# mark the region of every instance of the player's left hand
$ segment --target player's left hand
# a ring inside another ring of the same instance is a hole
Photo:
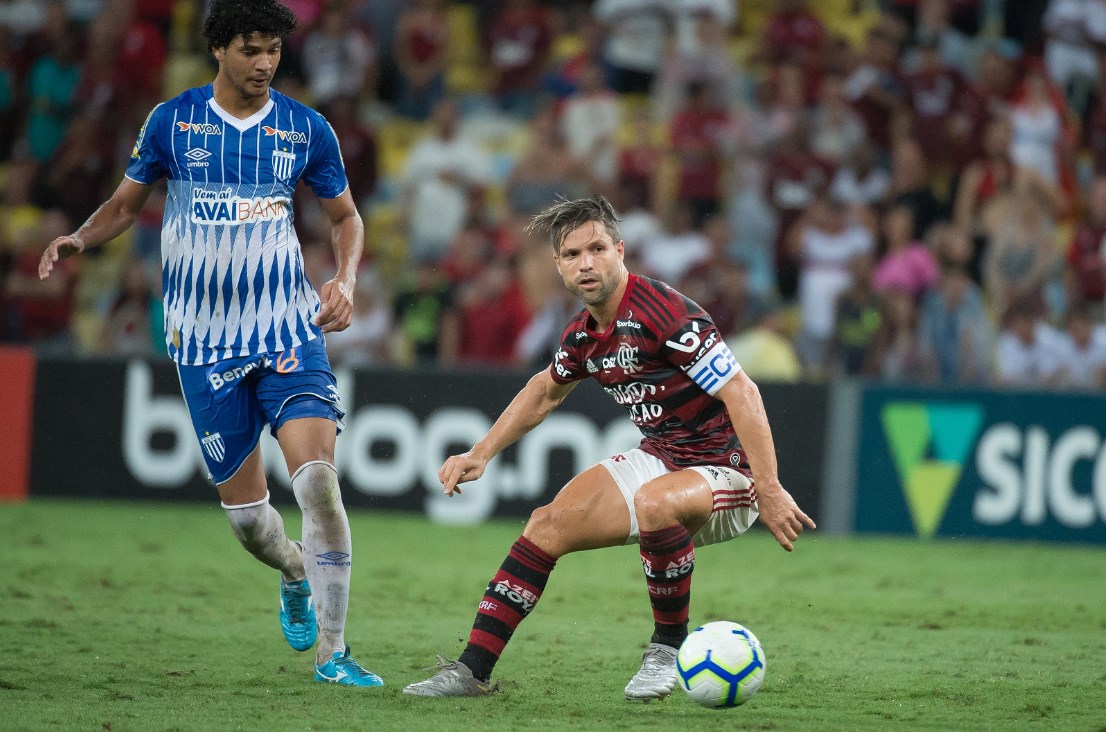
[[[348,280],[333,278],[322,285],[320,292],[321,307],[315,321],[324,333],[336,332],[344,330],[352,323],[354,283]]]
[[[793,543],[805,527],[816,529],[816,524],[797,505],[793,498],[777,481],[776,483],[767,485],[756,484],[757,496],[761,522],[770,530],[782,548],[789,552],[794,550]]]

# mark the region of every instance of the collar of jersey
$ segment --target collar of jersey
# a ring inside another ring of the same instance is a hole
[[[268,102],[259,110],[249,117],[244,119],[240,119],[234,116],[221,107],[216,101],[213,95],[208,99],[208,104],[214,113],[227,123],[241,132],[243,132],[257,125],[268,116],[275,104],[274,100],[271,94]]]

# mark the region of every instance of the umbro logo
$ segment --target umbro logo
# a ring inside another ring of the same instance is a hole
[[[214,154],[203,148],[193,148],[184,153],[184,157],[192,161],[187,163],[187,167],[193,168],[202,167],[206,168],[210,164],[205,160]]]
[[[317,562],[317,565],[324,566],[351,566],[350,554],[337,551],[332,551],[317,555],[317,559],[322,560]]]

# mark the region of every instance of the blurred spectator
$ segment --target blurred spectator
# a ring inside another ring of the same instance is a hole
[[[817,66],[820,60],[820,54],[826,38],[826,31],[820,19],[808,6],[807,0],[779,0],[775,4],[775,9],[769,18],[763,33],[759,57],[770,62],[789,60],[795,61],[805,68]]]
[[[556,201],[558,197],[573,198],[584,195],[588,189],[590,173],[586,164],[575,157],[570,153],[558,127],[551,108],[538,113],[531,122],[530,146],[517,161],[507,181],[507,197],[512,212],[518,214],[535,214]]]
[[[115,181],[115,151],[97,118],[78,116],[71,122],[64,138],[47,164],[41,168],[35,182],[33,197],[35,203],[44,208],[58,208],[75,224],[83,223],[110,195],[110,189]]]
[[[370,97],[374,96],[376,81],[376,49],[370,38],[356,23],[349,8],[343,0],[330,0],[315,26],[308,32],[301,51],[301,61],[306,78],[308,92],[315,106],[325,106],[340,97],[357,98],[365,94]]]
[[[1045,286],[1056,273],[1058,261],[1054,240],[1053,222],[1040,195],[1025,187],[1019,187],[1015,194],[1007,199],[1005,205],[993,211],[994,219],[989,226],[984,268],[984,281],[995,312],[1003,313],[1014,303],[1034,303],[1039,314],[1046,313]]]
[[[617,136],[620,119],[620,109],[617,97],[606,88],[602,69],[597,65],[590,65],[581,70],[579,81],[579,90],[565,102],[561,120],[561,128],[571,154],[588,167],[593,178],[607,187],[615,182],[618,173],[618,161]]]
[[[401,364],[415,363],[419,365],[450,364],[456,361],[459,344],[459,322],[453,307],[453,289],[438,268],[436,260],[424,259],[415,262],[394,295],[394,320]]]
[[[708,259],[710,255],[710,244],[699,228],[694,225],[693,214],[690,206],[685,202],[678,202],[673,208],[663,229],[656,235],[645,241],[640,250],[641,260],[648,274],[675,286],[689,270]]]
[[[839,200],[853,206],[863,206],[880,205],[887,197],[891,182],[891,177],[887,170],[877,164],[877,152],[870,143],[862,143],[856,147],[844,162],[835,175],[830,188],[833,196]]]
[[[1014,164],[1032,169],[1053,185],[1059,184],[1061,179],[1060,158],[1064,132],[1064,110],[1062,101],[1054,96],[1042,68],[1033,65],[1026,73],[1019,99],[1013,106],[1011,112],[1011,125],[1010,156]]]
[[[53,283],[54,275],[44,282],[38,278],[38,268],[42,241],[49,241],[70,231],[73,225],[59,212],[51,212],[37,217],[38,221],[26,230],[22,236],[14,241],[14,257],[3,286],[5,303],[10,321],[7,329],[14,340],[32,344],[40,353],[54,355],[73,355],[75,345],[69,328],[73,312],[74,298],[79,272],[71,259],[60,260],[54,274],[61,276]]]
[[[765,300],[749,288],[746,268],[743,262],[730,259],[729,225],[724,218],[714,218],[706,222],[703,233],[709,248],[707,257],[687,270],[678,282],[677,289],[703,307],[711,316],[721,333],[739,333],[754,325],[767,305]]]
[[[794,224],[826,188],[829,176],[827,168],[814,157],[807,146],[807,136],[803,129],[799,128],[779,141],[768,158],[766,165],[765,185],[768,201],[778,215],[777,236],[774,248],[778,292],[787,299],[793,297],[796,291],[798,271],[794,251],[787,246],[786,239]]]
[[[987,314],[982,291],[971,279],[965,265],[944,260],[937,286],[928,293],[922,303],[919,327],[919,338],[922,349],[932,354],[939,383],[945,385],[986,384],[990,377],[994,332]]]
[[[933,255],[925,242],[914,238],[914,225],[912,213],[908,207],[899,205],[891,208],[884,214],[882,223],[884,252],[875,268],[873,276],[873,287],[880,292],[895,290],[906,292],[918,299],[938,280],[938,267]]]
[[[1095,389],[1106,386],[1106,328],[1085,303],[1074,306],[1068,313],[1065,332],[1061,336],[1061,353],[1058,359],[1062,365],[1057,381],[1061,386],[1084,389]]]
[[[933,382],[935,375],[935,369],[931,352],[924,348],[919,338],[918,311],[914,297],[911,293],[899,290],[891,290],[884,294],[879,328],[873,338],[866,355],[866,371],[869,376],[888,382]]]
[[[854,376],[864,375],[865,357],[871,343],[881,324],[881,300],[871,286],[873,263],[870,253],[855,254],[848,263],[851,280],[850,286],[841,293],[836,302],[833,335],[828,344],[825,360],[830,373],[841,373]]]
[[[377,177],[377,143],[373,130],[359,118],[356,97],[341,96],[333,99],[325,109],[324,115],[334,131],[338,139],[351,193],[355,201],[361,204],[375,192]]]
[[[621,208],[626,208],[632,200],[636,206],[645,207],[651,206],[656,200],[655,183],[664,158],[664,150],[656,141],[651,118],[647,112],[641,111],[633,119],[631,125],[632,136],[629,144],[622,146],[619,151],[619,189],[624,200]]]
[[[19,119],[19,110],[17,106],[18,82],[11,51],[11,35],[8,28],[0,26],[0,163],[8,160],[12,152],[12,146],[16,138]]]
[[[162,299],[154,294],[146,269],[140,260],[132,259],[124,264],[119,290],[104,322],[100,346],[101,352],[129,357],[145,357],[165,352],[164,312]]]
[[[872,30],[868,35],[862,57],[846,78],[844,85],[845,94],[863,120],[870,139],[882,148],[887,148],[891,140],[892,129],[905,110],[902,81],[897,69],[899,46],[897,40],[883,27]]]
[[[435,106],[431,129],[428,135],[415,144],[408,156],[402,182],[406,206],[408,233],[408,254],[414,260],[440,257],[469,218],[473,200],[481,194],[490,177],[490,159],[480,146],[458,134],[459,112],[456,103],[450,99],[444,99]]]
[[[127,119],[144,117],[162,95],[162,85],[164,70],[167,59],[167,44],[158,27],[137,14],[135,0],[105,0],[104,10],[97,19],[107,23],[106,36],[111,37],[118,50],[116,68],[121,88],[126,89],[126,94],[118,97],[123,105],[122,111]]]
[[[1059,189],[1052,185],[1034,169],[1015,164],[1010,155],[1012,128],[1008,119],[998,118],[988,126],[985,141],[985,155],[968,166],[960,180],[955,200],[954,221],[961,229],[977,234],[982,232],[990,211],[1009,196],[1016,187],[1033,189],[1038,196],[1046,200],[1049,210],[1058,210],[1061,197]]]
[[[712,96],[708,87],[698,83],[689,84],[687,105],[674,116],[670,129],[671,146],[679,162],[678,198],[690,206],[693,226],[700,226],[707,217],[717,213],[720,207],[723,142],[727,135],[728,116]]]
[[[1089,189],[1087,214],[1077,225],[1067,249],[1066,255],[1069,301],[1091,303],[1097,306],[1100,317],[1106,290],[1106,175],[1095,178]]]
[[[865,139],[866,132],[863,122],[850,106],[844,96],[842,76],[835,73],[827,73],[822,80],[819,93],[819,101],[811,115],[810,138],[810,146],[813,153],[828,163],[835,166],[842,164]]]
[[[665,49],[667,36],[671,25],[670,6],[665,0],[597,0],[592,7],[593,16],[607,28],[607,41],[605,51],[605,60],[612,69],[613,87],[618,93],[648,94],[659,69]]]
[[[1082,129],[1081,142],[1089,154],[1091,171],[1096,175],[1106,174],[1106,49],[1099,51],[1098,75],[1086,107],[1085,113],[1082,119]]]
[[[950,23],[951,0],[919,0],[917,17],[913,35],[914,46],[920,50],[931,46],[935,51],[940,65],[964,75],[972,75],[977,69],[977,55],[970,38]],[[915,72],[925,63],[920,58],[921,52],[912,52],[905,55],[904,66],[909,72]]]
[[[354,311],[352,323],[346,330],[327,334],[326,339],[327,351],[332,362],[359,367],[389,363],[391,359],[393,329],[392,324],[393,314],[388,292],[374,270],[361,272],[356,287],[353,300]]]
[[[30,111],[27,119],[26,136],[29,152],[34,160],[44,163],[52,156],[64,137],[70,120],[76,111],[75,94],[80,75],[79,54],[79,31],[72,27],[69,32],[59,37],[49,54],[38,59],[31,68],[26,85],[26,94]]]
[[[448,56],[449,21],[444,0],[412,0],[411,4],[405,8],[398,20],[393,53],[400,73],[398,97],[396,107],[400,114],[418,120],[426,119],[445,93],[445,69]]]
[[[904,80],[907,101],[914,115],[913,133],[930,165],[952,165],[955,148],[948,144],[957,104],[960,100],[965,83],[959,72],[944,65],[935,39],[931,39],[919,46],[919,62],[916,70]]]
[[[822,197],[792,227],[788,234],[788,249],[799,263],[798,302],[800,310],[800,332],[797,338],[797,350],[805,365],[817,372],[824,368],[827,347],[833,334],[837,298],[853,284],[850,263],[857,255],[871,254],[874,249],[874,239],[871,231],[848,218],[843,202]]]
[[[1078,111],[1084,108],[1090,88],[1094,83],[1098,74],[1096,50],[1106,44],[1106,4],[1099,0],[1050,0],[1041,23],[1047,38],[1044,46],[1046,66],[1050,77],[1066,95],[1069,102]]]
[[[521,330],[516,338],[514,360],[516,364],[530,368],[540,368],[548,366],[561,344],[561,338],[565,325],[579,310],[579,302],[564,287],[557,287],[551,290],[525,326]]]
[[[677,43],[674,52],[665,56],[653,89],[655,114],[658,121],[667,122],[686,102],[685,94],[690,83],[699,83],[709,88],[712,96],[727,110],[736,106],[738,100],[740,76],[727,47],[726,27],[722,19],[710,10],[701,10],[693,14],[689,21],[693,31],[693,43]]]
[[[553,25],[548,10],[536,4],[534,0],[504,0],[487,34],[486,52],[493,77],[492,89],[502,109],[519,117],[528,118],[534,113],[541,86],[541,76],[546,67],[553,41]]]
[[[105,119],[118,116],[120,106],[134,106],[130,100],[126,100],[126,83],[119,65],[119,51],[116,38],[117,30],[113,21],[101,15],[88,26],[88,42],[81,68],[81,73],[76,95],[84,116]]]
[[[753,326],[740,333],[726,337],[727,343],[743,371],[756,381],[779,382],[797,382],[802,376],[802,367],[793,344],[786,333],[778,309],[769,305],[761,311]]]
[[[510,261],[503,257],[492,260],[472,281],[458,288],[457,303],[460,326],[460,335],[458,363],[508,366],[513,363],[515,355],[515,340],[527,325],[530,315],[515,271]]]
[[[999,336],[994,360],[996,381],[999,385],[1041,387],[1053,385],[1063,376],[1061,358],[1064,351],[1062,334],[1043,320],[1035,303],[1016,302],[1010,307],[1004,318],[1004,326]]]
[[[561,99],[570,96],[578,90],[581,76],[585,69],[592,66],[598,66],[602,74],[604,86],[610,87],[612,82],[610,70],[603,55],[603,46],[605,39],[604,28],[600,23],[584,21],[576,29],[576,36],[579,42],[579,49],[548,74],[545,79],[545,87],[554,97]]]
[[[920,145],[914,140],[906,139],[897,142],[892,149],[891,161],[892,166],[888,199],[891,205],[908,207],[911,211],[914,219],[914,238],[923,238],[933,224],[943,217],[943,207],[934,195],[927,181],[925,159]]]

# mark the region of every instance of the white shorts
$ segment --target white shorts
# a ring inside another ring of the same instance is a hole
[[[696,547],[728,541],[745,532],[756,519],[759,513],[751,480],[738,471],[726,466],[698,466],[689,468],[698,472],[705,478],[713,493],[714,507],[711,517],[692,539]],[[634,498],[641,486],[654,479],[673,472],[667,468],[661,460],[636,448],[599,462],[610,472],[626,501],[630,516],[630,532],[626,544],[639,543],[639,526],[634,506]]]

